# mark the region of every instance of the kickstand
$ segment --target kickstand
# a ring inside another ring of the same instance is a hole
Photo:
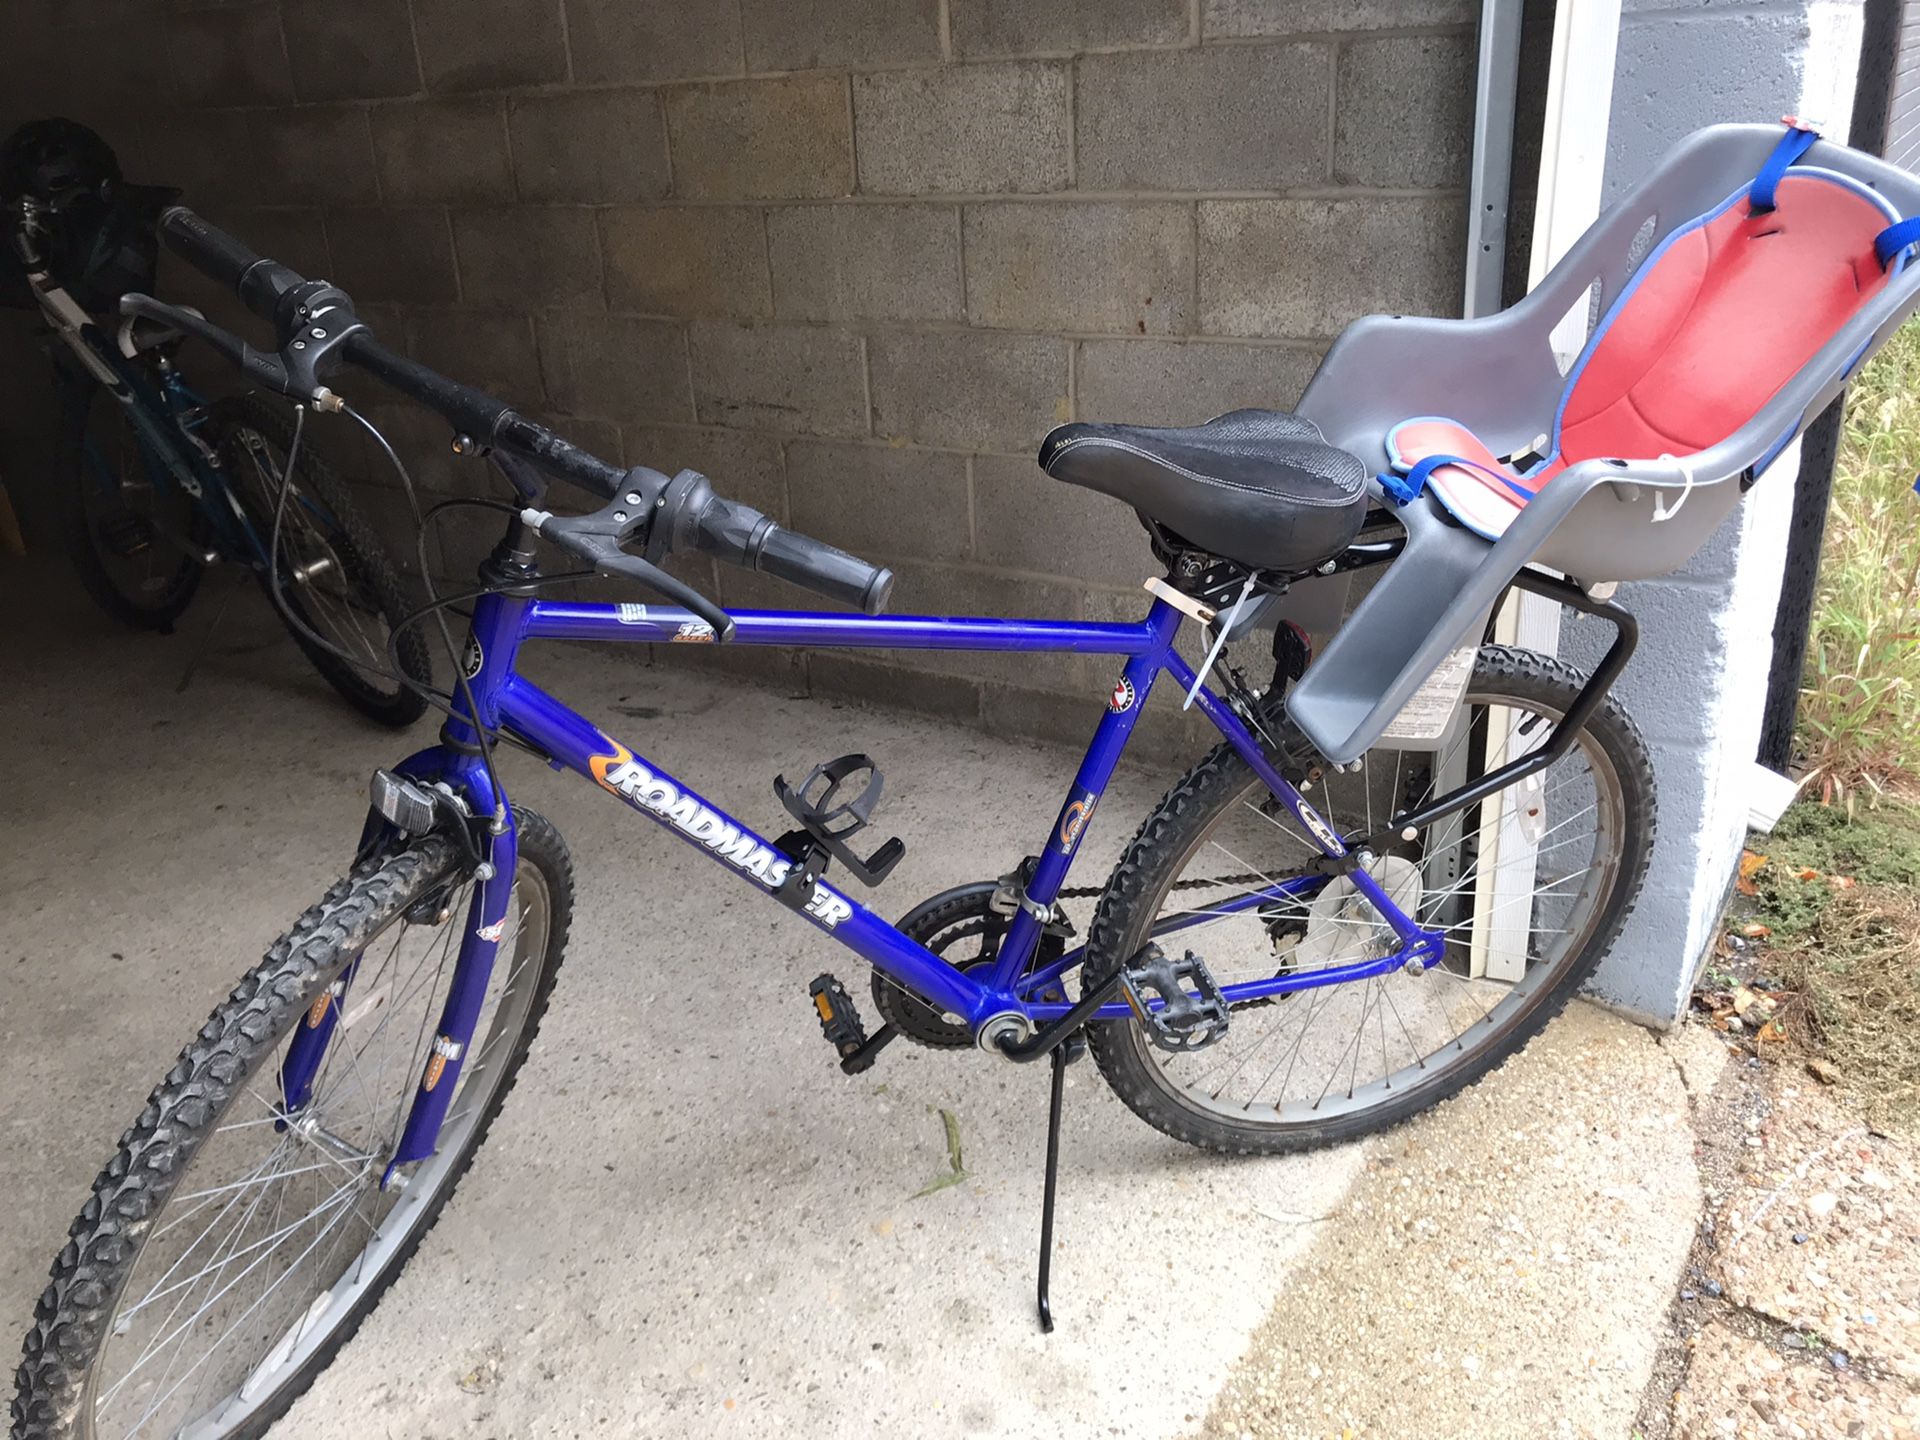
[[[231,601],[239,587],[237,583],[228,587],[188,660],[176,685],[176,693],[185,693],[199,665],[211,648],[214,637]]]
[[[1037,1287],[1038,1312],[1043,1333],[1052,1333],[1054,1329],[1049,1290],[1063,1093],[1066,1067],[1081,1042],[1076,1035],[1052,1051],[1049,1114]]]

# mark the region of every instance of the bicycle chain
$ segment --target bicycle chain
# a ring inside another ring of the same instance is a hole
[[[1313,873],[1302,869],[1278,875],[1271,875],[1261,872],[1248,872],[1218,877],[1200,877],[1175,882],[1169,890],[1185,890],[1226,885],[1250,885],[1256,881],[1263,881],[1272,884],[1287,880],[1307,878]],[[1060,891],[1057,898],[1061,900],[1096,897],[1102,894],[1106,888],[1104,884],[1099,886],[1075,887]]]

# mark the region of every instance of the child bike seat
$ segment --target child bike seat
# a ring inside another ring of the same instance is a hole
[[[1818,137],[1795,123],[1757,176],[1710,211],[1679,226],[1642,262],[1623,294],[1594,330],[1560,394],[1544,453],[1516,465],[1498,457],[1470,427],[1450,418],[1429,415],[1401,421],[1385,437],[1389,463],[1414,494],[1424,485],[1461,524],[1487,538],[1497,538],[1541,488],[1573,464],[1589,459],[1694,455],[1736,431],[1905,265],[1905,248],[1893,249],[1901,216],[1885,197],[1851,176],[1814,166],[1788,169]],[[1756,467],[1761,470],[1793,436],[1790,428]]]
[[[1553,570],[1595,587],[1667,574],[1688,563],[1803,427],[1920,304],[1920,269],[1907,255],[1919,236],[1920,179],[1878,159],[1824,140],[1797,123],[1716,126],[1690,135],[1605,211],[1528,295],[1503,312],[1463,320],[1377,315],[1354,322],[1333,345],[1296,408],[1330,441],[1375,469],[1377,491],[1406,532],[1402,548],[1287,696],[1287,714],[1327,760],[1343,764],[1368,750],[1453,649],[1477,643],[1490,614],[1523,567]],[[1591,328],[1570,371],[1563,363],[1563,331]]]
[[[1038,461],[1051,477],[1118,498],[1199,548],[1258,570],[1303,570],[1342,550],[1358,532],[1367,506],[1367,467],[1354,455],[1326,444],[1314,422],[1282,412],[1243,408],[1192,428],[1155,428],[1077,422],[1055,428],[1042,443]]]

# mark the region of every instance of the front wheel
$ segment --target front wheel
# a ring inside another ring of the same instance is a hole
[[[1092,1049],[1104,1076],[1123,1101],[1155,1127],[1185,1142],[1230,1153],[1276,1153],[1327,1144],[1386,1129],[1471,1084],[1524,1046],[1575,994],[1617,935],[1643,878],[1655,828],[1650,758],[1631,720],[1610,700],[1589,721],[1569,754],[1541,773],[1383,849],[1368,868],[1397,907],[1446,939],[1445,960],[1417,975],[1404,970],[1255,999],[1231,1008],[1226,1035],[1192,1054],[1158,1049],[1133,1019],[1090,1026]],[[1335,879],[1312,891],[1253,906],[1233,904],[1299,874],[1321,852],[1242,759],[1223,743],[1178,781],[1136,834],[1103,894],[1089,938],[1086,980],[1094,983],[1153,939],[1176,956],[1183,947],[1200,955],[1222,987],[1352,965],[1396,953],[1400,943],[1348,879]],[[1371,750],[1356,770],[1330,775],[1306,797],[1343,836],[1361,835],[1546,743],[1584,682],[1569,666],[1524,651],[1491,646],[1479,652],[1458,722],[1434,750]]]
[[[204,573],[206,527],[194,500],[139,435],[122,404],[90,381],[74,380],[63,385],[61,422],[53,461],[64,542],[71,562],[88,595],[112,618],[135,629],[169,632],[194,596]]]
[[[472,885],[447,840],[434,836],[360,865],[299,919],[214,1012],[146,1102],[71,1228],[26,1338],[13,1407],[14,1440],[117,1440],[134,1436],[257,1437],[303,1393],[369,1313],[437,1218],[510,1089],[546,1006],[565,944],[572,902],[571,866],[560,835],[539,815],[516,809],[519,858],[505,926],[476,1027],[434,1150],[402,1187],[380,1184],[420,1079],[468,914]],[[334,1030],[307,1101],[289,1113],[279,1102],[279,1067],[294,1033],[335,1005]]]

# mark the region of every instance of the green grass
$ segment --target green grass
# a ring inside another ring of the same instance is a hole
[[[1801,1003],[1787,1011],[1787,1031],[1810,1048],[1824,1052],[1876,1123],[1912,1128],[1920,1124],[1920,806],[1885,796],[1874,806],[1851,807],[1803,801],[1789,809],[1771,836],[1754,836],[1751,844],[1768,858],[1754,876],[1756,917],[1771,929],[1766,966]]]
[[[1920,499],[1912,489],[1920,457],[1920,324],[1910,323],[1865,367],[1848,392],[1799,712],[1800,741],[1806,766],[1817,773],[1817,792],[1829,798],[1920,787]]]
[[[1845,807],[1804,801],[1789,807],[1770,836],[1754,836],[1751,846],[1767,856],[1767,864],[1753,876],[1760,907],[1777,945],[1816,937],[1827,910],[1841,892],[1831,880],[1837,876],[1869,888],[1920,892],[1920,808],[1889,798],[1873,808],[1860,808],[1850,815]],[[1801,879],[1802,871],[1813,871],[1814,875]]]

